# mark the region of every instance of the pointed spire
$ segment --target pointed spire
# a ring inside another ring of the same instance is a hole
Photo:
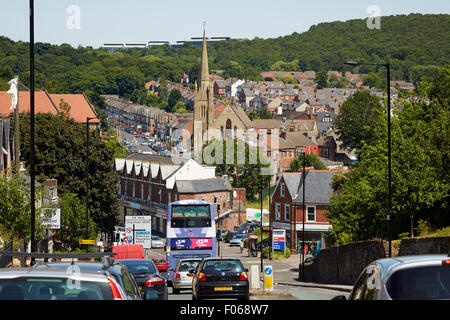
[[[206,43],[205,28],[203,31],[203,49],[202,53],[201,70],[201,77],[200,75],[201,84],[203,84],[203,82],[208,82],[209,84],[209,69],[208,64],[207,47]]]

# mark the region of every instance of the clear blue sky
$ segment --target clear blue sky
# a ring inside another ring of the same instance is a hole
[[[234,38],[273,38],[306,31],[313,25],[323,22],[340,21],[370,17],[367,8],[372,5],[378,6],[382,16],[416,13],[441,13],[450,14],[450,1],[445,0],[273,0],[160,0],[35,0],[35,41],[55,44],[68,43],[74,46],[92,46],[96,48],[105,43],[145,43],[151,40],[166,40],[174,42],[202,35],[202,21],[206,21],[207,36],[230,36]],[[29,41],[28,0],[15,0],[2,3],[0,14],[0,35],[7,36],[13,40]],[[75,11],[67,12],[71,5],[79,7],[79,19],[71,19],[77,16]]]

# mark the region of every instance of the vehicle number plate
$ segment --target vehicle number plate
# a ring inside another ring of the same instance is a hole
[[[228,291],[232,290],[232,287],[215,287],[214,290],[217,291]]]
[[[192,279],[194,277],[191,275],[187,275],[187,278]]]

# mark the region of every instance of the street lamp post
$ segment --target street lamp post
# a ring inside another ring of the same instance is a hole
[[[31,252],[36,252],[35,233],[35,164],[35,116],[34,118],[35,110],[34,81],[34,0],[29,0],[30,30],[30,41],[29,45],[30,51],[30,132],[30,185],[31,222],[30,228],[31,234]],[[35,258],[31,256],[31,265],[35,265]]]
[[[362,63],[354,61],[348,61],[343,64],[354,66],[363,65],[370,65],[381,66],[386,67],[387,73],[387,109],[388,117],[387,121],[388,131],[388,210],[387,219],[388,229],[389,257],[391,257],[392,255],[391,241],[392,243],[391,226],[392,193],[391,186],[391,108],[390,85],[390,63],[381,64],[371,63]]]
[[[302,208],[303,206],[302,229],[302,246],[301,250],[302,254],[301,253],[302,260],[301,265],[302,263],[302,276],[301,278],[304,282],[305,278],[304,258],[305,238],[305,185],[306,165],[306,149],[304,153],[303,151],[303,172],[302,177],[303,181]]]
[[[89,237],[89,121],[93,119],[95,119],[95,117],[87,117],[86,130],[86,182],[86,233],[85,235],[87,240]],[[88,252],[88,245],[86,245],[86,252]]]

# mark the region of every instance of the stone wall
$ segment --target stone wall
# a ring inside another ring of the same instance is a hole
[[[400,245],[399,256],[409,255],[432,254],[450,254],[450,237],[430,237],[428,238],[420,238],[402,239]]]
[[[305,282],[311,282],[336,284],[353,285],[366,266],[375,260],[388,257],[388,241],[374,240],[372,241],[356,242],[340,246],[331,247],[320,251],[313,264],[305,267]],[[408,255],[431,254],[450,254],[450,237],[431,237],[429,238],[424,238],[402,239],[398,254],[400,256]],[[393,247],[392,254],[394,256],[398,255],[396,251]]]
[[[382,258],[386,257],[387,242],[379,241],[373,241],[357,242],[341,246],[333,247],[321,250],[317,256],[313,264],[309,266],[305,266],[305,282],[329,283],[349,285],[353,285],[364,268],[373,261]]]

